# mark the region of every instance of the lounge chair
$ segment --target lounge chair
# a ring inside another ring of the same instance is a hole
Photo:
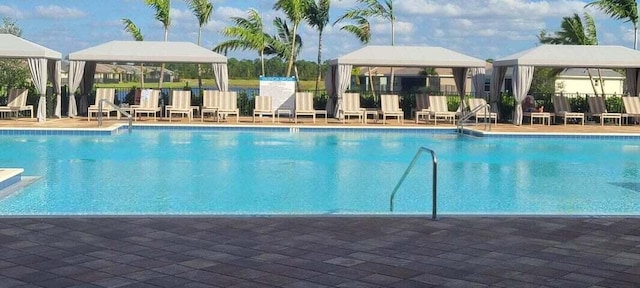
[[[191,122],[193,115],[193,109],[191,106],[191,90],[184,91],[180,90],[173,90],[172,93],[171,105],[167,107],[167,113],[169,117],[171,123],[173,114],[177,114],[186,115],[188,118],[189,122]]]
[[[430,112],[429,105],[429,95],[427,94],[417,94],[415,100],[416,98],[416,107],[412,110],[412,114],[416,113],[415,114],[415,120],[416,124],[418,123],[421,117],[425,119],[425,122],[428,122],[430,117],[429,116]]]
[[[105,100],[112,104],[114,103],[115,93],[115,88],[96,88],[96,93],[95,100],[94,104],[89,107],[87,111],[88,121],[90,121],[92,114],[96,114],[97,118],[99,111],[100,100]],[[117,112],[114,106],[102,104],[102,113],[107,115],[107,118],[111,118],[110,117],[111,112]]]
[[[589,116],[594,117],[599,117],[601,125],[604,125],[604,119],[611,119],[620,126],[621,122],[622,114],[620,113],[611,113],[607,111],[605,104],[604,98],[597,96],[588,96]]]
[[[343,124],[345,124],[348,117],[353,116],[357,116],[360,123],[363,121],[364,113],[366,109],[360,107],[360,93],[343,93],[343,104],[341,108],[341,112],[343,116]]]
[[[134,119],[137,119],[138,114],[153,115],[154,121],[157,121],[157,115],[161,112],[161,108],[159,105],[159,100],[160,90],[146,89],[141,91],[140,104],[131,106],[134,115]]]
[[[386,117],[397,117],[398,123],[402,123],[404,120],[404,114],[403,110],[399,107],[399,99],[398,95],[394,94],[389,94],[385,95],[380,95],[381,103],[381,108],[379,112],[382,116],[383,124],[386,124]]]
[[[275,117],[274,112],[272,105],[272,97],[270,96],[255,96],[254,99],[255,101],[255,105],[253,113],[253,121],[255,124],[256,120],[256,116],[263,117],[261,116],[267,115],[271,115],[272,123],[275,121]]]
[[[626,118],[628,123],[628,118],[640,118],[640,97],[634,97],[636,96],[632,97],[622,97],[623,102],[626,114],[622,115]]]
[[[7,98],[7,106],[0,106],[0,113],[4,114],[9,112],[10,116],[15,113],[17,117],[21,111],[30,111],[30,118],[33,118],[33,105],[26,105],[26,102],[28,93],[28,89],[10,89]]]
[[[201,116],[201,122],[205,121],[204,120],[205,114],[210,114],[214,117],[217,117],[217,112],[219,108],[219,101],[220,97],[219,95],[220,91],[216,90],[204,90],[203,93],[203,102],[202,107],[200,112]]]
[[[486,106],[487,104],[486,100],[482,98],[470,98],[468,99],[469,107],[470,111],[472,111],[479,107],[484,107],[484,109],[480,108],[480,110],[479,110],[474,113],[474,117],[477,125],[479,119],[484,119],[488,118],[490,120],[494,120],[494,122],[497,126],[497,113],[489,111],[489,107]]]
[[[584,124],[584,113],[578,112],[572,112],[567,97],[560,95],[553,95],[553,104],[554,108],[555,116],[560,117],[564,119],[564,125],[566,125],[569,118],[574,119],[580,119],[583,126]]]
[[[448,102],[446,96],[429,96],[429,100],[430,106],[429,117],[434,119],[434,125],[438,125],[437,124],[438,119],[448,120],[453,123],[460,112],[450,111],[448,109]]]
[[[229,115],[236,115],[236,123],[239,123],[239,109],[237,105],[237,92],[233,91],[221,91],[217,93],[218,99],[214,96],[214,104],[218,104],[219,106],[217,110],[217,122],[220,122],[221,117],[226,119]]]
[[[325,119],[325,123],[327,123],[327,110],[318,110],[314,109],[313,104],[313,96],[314,96],[313,92],[296,92],[295,97],[295,104],[294,121],[296,124],[299,116],[304,115],[313,116],[313,123],[315,123],[316,117],[319,114],[324,115]]]

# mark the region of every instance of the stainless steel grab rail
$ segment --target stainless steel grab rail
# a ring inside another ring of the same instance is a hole
[[[484,112],[484,118],[485,130],[486,130],[490,131],[491,129],[490,107],[491,107],[489,103],[486,103],[486,104],[478,106],[473,109],[468,113],[464,115],[458,120],[457,124],[457,128],[459,132],[461,132],[463,128],[464,122],[474,116],[475,116],[476,112],[480,111],[481,109],[486,108]]]
[[[133,118],[131,114],[124,110],[120,107],[109,101],[105,99],[101,99],[98,103],[98,127],[102,127],[103,117],[103,107],[104,103],[105,103],[115,108],[116,111],[126,116],[128,120],[128,127],[129,133],[131,133],[132,127],[132,122]]]
[[[431,153],[433,166],[432,185],[432,220],[437,220],[437,159],[435,151],[431,149],[424,147],[420,147],[406,170],[397,184],[393,190],[390,199],[390,211],[393,212],[394,206],[394,199],[397,192],[399,188],[404,181],[408,174],[413,168],[422,154],[422,153],[426,151]]]

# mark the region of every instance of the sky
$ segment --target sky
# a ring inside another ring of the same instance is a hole
[[[440,46],[481,59],[498,59],[538,45],[537,36],[542,29],[552,32],[559,30],[562,17],[589,12],[595,19],[600,45],[620,45],[633,48],[633,32],[631,23],[611,19],[595,8],[583,8],[589,1],[565,0],[394,0],[394,8],[397,21],[395,25],[395,45],[422,46]],[[140,28],[146,41],[163,41],[164,34],[162,24],[154,18],[154,9],[147,6],[143,0],[4,0],[0,4],[0,17],[10,17],[23,31],[23,38],[58,51],[64,55],[113,40],[134,40],[124,29],[121,19],[129,18]],[[210,49],[227,39],[219,32],[226,27],[232,26],[231,17],[246,17],[248,8],[255,8],[262,16],[267,33],[274,34],[272,22],[275,17],[284,17],[283,13],[272,9],[276,0],[212,0],[214,11],[210,22],[202,30],[202,45]],[[352,35],[340,30],[341,24],[331,25],[347,10],[358,6],[357,0],[332,0],[330,14],[330,25],[326,28],[323,38],[323,59],[333,59],[362,47],[361,43]],[[197,20],[183,0],[172,0],[170,15],[172,23],[169,29],[169,40],[197,42]],[[299,32],[303,40],[303,47],[299,59],[315,61],[317,56],[318,39],[317,32],[304,23]],[[391,45],[391,27],[388,21],[373,18],[370,45]],[[230,51],[227,56],[242,59],[255,59],[259,56],[253,51]]]

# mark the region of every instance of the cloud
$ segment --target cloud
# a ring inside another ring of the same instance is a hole
[[[578,13],[583,11],[585,5],[589,2],[571,0],[549,1],[505,0],[472,1],[460,0],[442,1],[436,0],[407,0],[398,2],[395,8],[399,11],[397,12],[416,15],[428,15],[452,17],[457,17],[464,16],[470,18],[495,17],[504,18],[513,18],[536,19],[569,15],[573,13]]]
[[[9,17],[15,20],[16,19],[20,19],[24,17],[24,13],[18,9],[10,6],[4,5],[0,5],[0,16],[7,17]]]
[[[65,7],[61,7],[56,5],[50,5],[48,6],[37,6],[35,9],[35,15],[45,18],[56,19],[81,18],[87,15],[82,11],[76,8]]]

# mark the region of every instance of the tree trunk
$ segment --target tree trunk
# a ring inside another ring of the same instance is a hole
[[[599,78],[601,91],[602,95],[602,97],[605,97],[604,83],[601,72],[601,69],[598,68],[597,70]]]
[[[638,32],[637,34],[638,29],[637,24],[634,24],[634,50],[637,50],[637,40]]]
[[[593,77],[589,68],[585,68],[587,69],[587,71],[592,88],[594,92],[594,95],[597,96],[598,96],[597,88],[595,86],[594,82]]]
[[[372,94],[372,96],[376,105],[376,107],[378,106],[377,103],[375,95],[375,88],[373,83],[372,70],[370,66],[369,69],[368,74],[369,78],[369,82]]]
[[[201,94],[202,88],[202,81],[201,68],[201,64],[198,64],[197,68],[198,78],[198,82],[199,94]],[[202,45],[201,44],[201,25],[198,30],[198,46]]]
[[[264,53],[264,49],[262,49],[261,51],[260,49],[260,53],[261,65],[262,75],[260,76],[266,76],[265,74],[265,70]]]
[[[299,77],[298,72],[297,65],[294,65],[294,71],[296,79],[296,89],[299,93],[300,92],[302,91],[300,85]]]
[[[163,77],[165,65],[165,63],[162,63],[161,66],[159,80],[158,87],[161,91],[163,82]],[[165,27],[164,41],[166,42],[168,39],[168,28]]]
[[[318,44],[317,64],[318,65],[317,70],[317,76],[315,86],[315,96],[318,97],[319,83],[321,79],[321,59],[322,39],[322,30],[319,31]]]
[[[289,62],[287,70],[286,77],[290,77],[292,68],[293,68],[294,63],[296,38],[297,28],[298,25],[294,23],[293,28],[291,48],[291,53],[289,58]]]
[[[140,75],[141,79],[140,77],[141,87],[139,88],[144,89],[144,67],[142,62],[140,65]]]

